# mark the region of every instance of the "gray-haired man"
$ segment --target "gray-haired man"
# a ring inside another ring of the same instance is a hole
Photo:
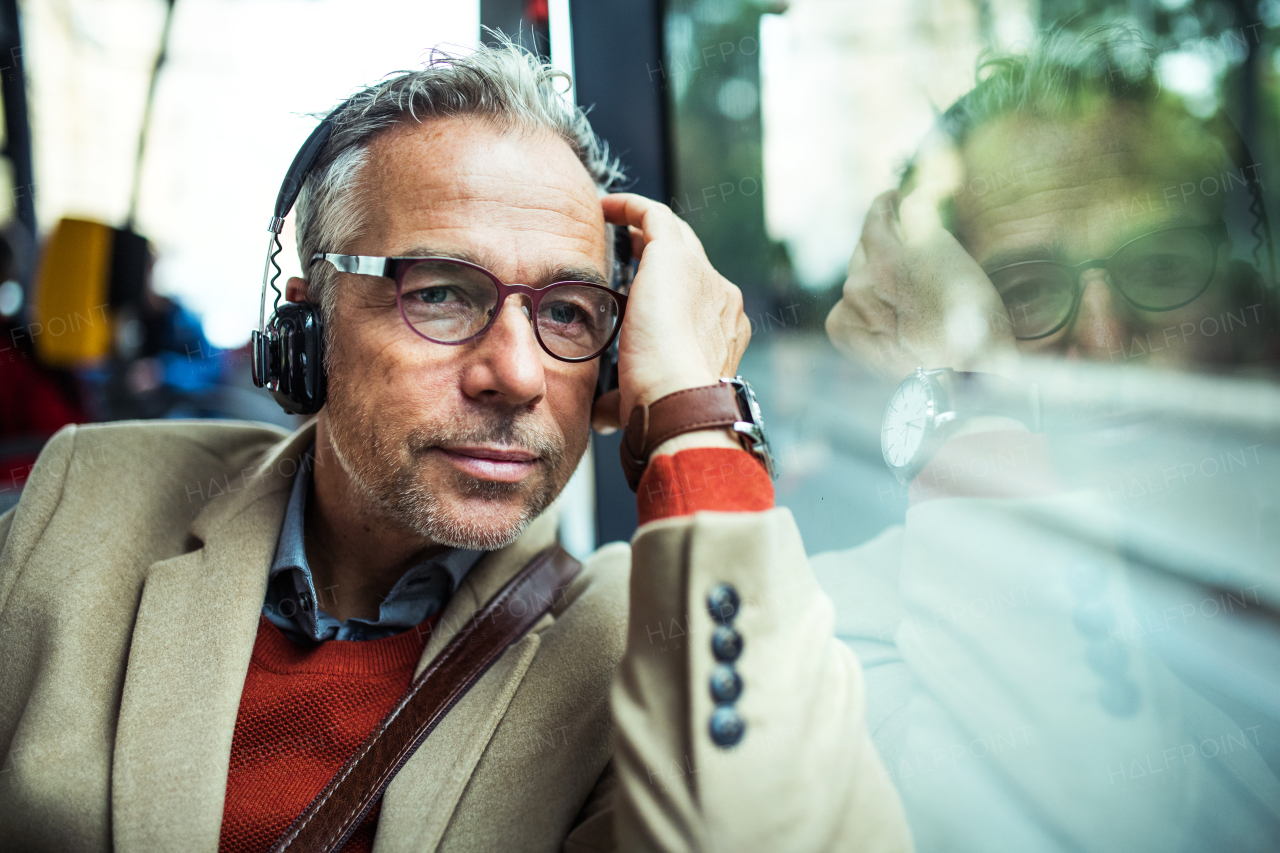
[[[714,272],[690,229],[662,205],[630,194],[601,197],[616,173],[581,114],[556,95],[549,71],[510,46],[446,60],[371,88],[346,104],[300,198],[298,237],[309,280],[289,280],[287,299],[319,303],[327,332],[327,401],[316,418],[288,437],[259,425],[154,423],[64,429],[43,452],[18,507],[0,519],[0,743],[7,751],[0,780],[0,836],[19,850],[264,850],[286,829],[421,672],[490,598],[554,539],[553,504],[587,445],[600,346],[607,341],[591,305],[619,315],[620,413],[656,411],[668,394],[693,395],[734,373],[750,331],[737,289]],[[637,445],[643,527],[633,544],[603,547],[528,634],[506,650],[417,749],[346,844],[352,850],[900,850],[910,847],[900,806],[864,730],[860,668],[831,635],[830,607],[816,587],[790,514],[773,506],[769,476],[728,430],[702,428]],[[628,228],[642,263],[625,303],[609,292],[609,222]],[[606,403],[600,421],[620,420]]]

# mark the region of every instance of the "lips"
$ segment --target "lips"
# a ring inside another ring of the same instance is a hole
[[[442,456],[457,468],[479,479],[501,482],[519,482],[531,472],[538,462],[538,456],[523,450],[481,446],[460,446],[458,447],[439,447],[435,448]]]

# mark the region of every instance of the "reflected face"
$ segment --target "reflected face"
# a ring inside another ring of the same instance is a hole
[[[991,276],[1011,312],[1024,321],[1042,321],[1035,333],[1055,327],[1048,315],[1071,318],[1043,338],[1017,341],[1024,353],[1174,367],[1235,361],[1240,342],[1221,330],[1223,313],[1239,310],[1226,285],[1229,247],[1221,231],[1223,169],[1205,166],[1204,151],[1179,150],[1147,116],[1113,108],[1071,124],[1019,117],[999,119],[976,132],[963,151],[964,166],[969,176],[986,176],[983,182],[970,180],[956,200],[957,232],[962,244],[988,273],[1032,261],[1053,261],[1070,268],[1090,260],[1112,258],[1110,273],[1099,267],[1054,272],[1046,266],[1019,266]],[[1072,291],[1067,280],[1076,287],[1084,283],[1073,315],[1069,312]],[[1218,176],[1211,181],[1187,185],[1207,174]],[[1145,310],[1176,305],[1189,299],[1188,303],[1167,311]],[[1058,306],[1043,307],[1058,292]]]
[[[427,341],[409,328],[397,308],[395,282],[379,277],[340,273],[337,279],[328,399],[321,416],[344,472],[380,514],[439,544],[490,550],[510,543],[562,490],[586,447],[597,362],[568,363],[551,358],[538,344],[527,314],[528,299],[512,294],[484,335],[456,346]],[[506,282],[541,287],[563,280],[605,281],[605,226],[595,185],[568,145],[558,138],[505,132],[475,118],[456,118],[400,126],[374,139],[356,191],[369,216],[362,232],[335,250],[349,254],[388,256],[446,256],[476,263]]]

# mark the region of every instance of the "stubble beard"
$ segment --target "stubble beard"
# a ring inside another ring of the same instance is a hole
[[[327,404],[330,444],[339,463],[360,492],[387,517],[436,543],[451,547],[488,551],[510,546],[555,499],[568,480],[577,459],[569,459],[563,435],[535,421],[526,411],[494,409],[468,416],[460,413],[445,423],[414,429],[402,438],[379,430],[368,411],[348,399],[342,384],[330,381]],[[423,482],[420,459],[440,445],[463,446],[494,443],[538,456],[540,470],[518,483],[483,480],[454,469],[432,483]],[[500,524],[485,521],[482,513],[472,512],[475,499],[488,504],[508,504],[523,491],[526,495],[514,516]],[[453,509],[442,494],[472,499]]]

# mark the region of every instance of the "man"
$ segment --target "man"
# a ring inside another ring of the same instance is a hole
[[[579,111],[554,92],[552,70],[510,45],[436,62],[358,93],[334,118],[332,135],[301,191],[297,236],[307,278],[288,281],[287,299],[319,303],[326,329],[327,401],[317,417],[289,436],[252,423],[136,423],[63,429],[43,452],[17,508],[0,518],[0,745],[0,834],[9,850],[266,850],[321,789],[409,685],[497,590],[555,538],[554,503],[586,447],[599,360],[565,360],[565,347],[590,331],[571,300],[537,308],[549,286],[566,280],[599,296],[609,281],[609,225],[628,228],[640,260],[619,335],[620,410],[601,405],[600,423],[733,374],[749,336],[739,292],[711,268],[691,230],[662,205],[633,195],[603,195],[618,172]],[[639,489],[643,527],[633,544],[601,548],[541,621],[480,678],[404,765],[345,849],[410,850],[874,850],[910,847],[899,805],[862,726],[861,678],[856,660],[831,637],[830,607],[816,588],[790,514],[772,507],[772,489],[759,461],[725,429],[688,430],[654,448]],[[529,285],[486,309],[467,295],[516,283]],[[446,335],[438,324],[477,309],[480,331]],[[384,275],[337,271],[373,255]]]
[[[983,66],[992,76],[950,108],[905,173],[903,187],[872,204],[841,300],[828,317],[828,330],[835,344],[895,381],[921,364],[964,366],[1010,364],[1020,354],[1187,368],[1247,364],[1275,357],[1276,302],[1257,270],[1230,263],[1230,243],[1219,229],[1229,198],[1248,199],[1247,188],[1260,177],[1224,115],[1203,120],[1189,113],[1178,96],[1160,90],[1150,55],[1123,33],[1086,36],[1084,45],[1064,33],[1045,40],[1029,58],[995,57]],[[1247,320],[1234,335],[1180,334],[1182,325],[1244,308]],[[1186,282],[1160,281],[1169,293],[1156,293],[1135,264],[1178,263]],[[1053,72],[1065,68],[1070,76],[1050,93]],[[1074,266],[1088,259],[1113,259],[1113,265]],[[1026,93],[1037,100],[1022,105],[1017,98]]]
[[[950,108],[907,172],[904,188],[880,198],[868,216],[841,300],[826,322],[834,344],[901,388],[885,418],[884,453],[912,491],[906,521],[859,548],[814,559],[815,572],[838,606],[837,632],[858,652],[868,675],[868,725],[902,794],[919,850],[1274,850],[1280,819],[1275,707],[1247,694],[1275,649],[1259,625],[1280,599],[1262,521],[1275,496],[1274,453],[1229,414],[1265,410],[1275,393],[1264,386],[1217,385],[1207,431],[1177,418],[1207,386],[1180,373],[1264,363],[1276,332],[1273,296],[1256,269],[1232,260],[1223,224],[1229,179],[1240,197],[1253,177],[1228,158],[1229,139],[1156,86],[1155,56],[1127,31],[1047,36],[1025,54],[990,57],[975,89]],[[1161,415],[1082,431],[1056,417],[1050,385],[1041,407],[1028,402],[1026,380],[1065,375],[1064,361],[1100,394],[1121,382],[1142,403],[1164,388]],[[1236,439],[1259,454],[1229,476],[1205,478],[1194,465]],[[1197,605],[1229,590],[1250,603],[1214,621],[1193,618]],[[1206,321],[1230,317],[1230,330]]]

